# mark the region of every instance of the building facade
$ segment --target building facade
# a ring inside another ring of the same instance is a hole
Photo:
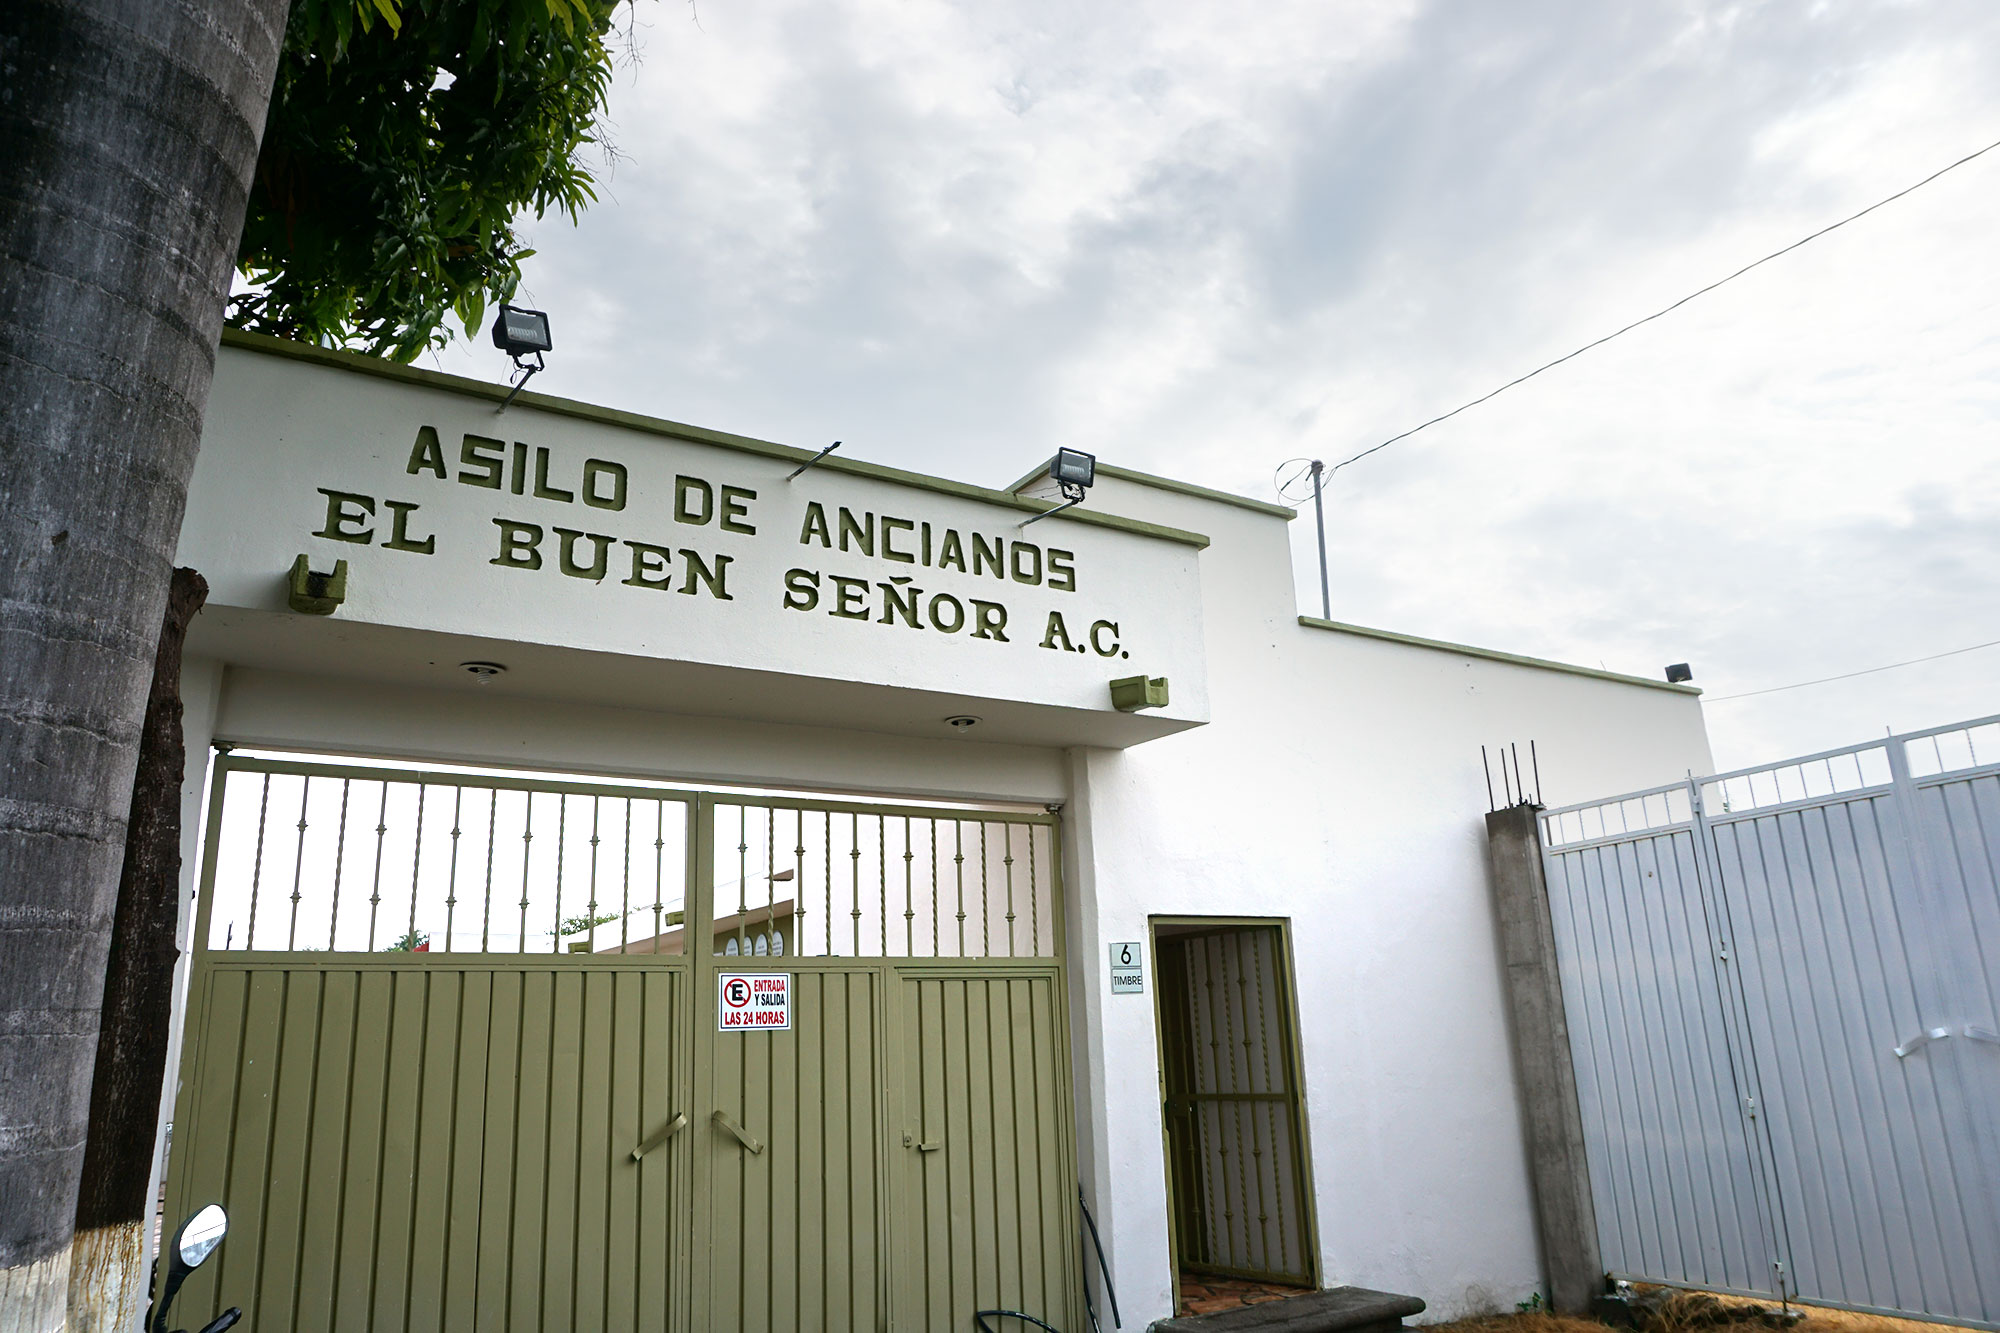
[[[226,1260],[200,1279],[277,1327],[490,1327],[970,1327],[974,1309],[1010,1307],[1077,1329],[1106,1295],[1074,1199],[1081,1186],[1127,1326],[1169,1315],[1183,1272],[1411,1292],[1442,1317],[1524,1300],[1542,1281],[1485,863],[1481,746],[1532,745],[1539,796],[1552,804],[1713,771],[1696,690],[1298,616],[1284,508],[1103,465],[1085,504],[1044,520],[1039,473],[1007,492],[915,475],[800,450],[526,393],[502,412],[493,386],[233,334],[224,344],[179,554],[211,583],[185,665],[190,976],[171,1113],[170,1209],[220,1196],[236,1220]]]

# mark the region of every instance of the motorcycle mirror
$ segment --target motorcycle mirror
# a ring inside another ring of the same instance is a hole
[[[209,1204],[201,1209],[183,1224],[176,1236],[174,1246],[181,1263],[190,1270],[202,1264],[221,1243],[227,1230],[228,1220],[225,1212],[218,1204]]]

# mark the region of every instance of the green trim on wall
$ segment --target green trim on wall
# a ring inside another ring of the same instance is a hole
[[[1532,668],[1555,671],[1619,683],[1662,690],[1691,697],[1699,696],[1704,692],[1695,685],[1677,684],[1615,672],[1454,643],[1301,615],[1297,622],[1304,627],[1338,632]]]
[[[222,345],[495,402],[505,399],[508,387],[355,354],[227,328],[222,333]],[[517,405],[568,417],[790,462],[806,462],[818,452],[525,390],[514,399]],[[1053,502],[1023,498],[1015,494],[836,455],[825,457],[816,467],[1033,514],[1056,507]],[[1135,519],[1083,509],[1069,509],[1055,517],[1202,549],[1211,543],[1204,534]]]
[[[1270,516],[1280,517],[1289,521],[1297,517],[1297,512],[1286,506],[1254,499],[1099,461],[1096,465],[1096,474],[1197,498],[1230,505]],[[1049,463],[1045,461],[1006,489],[1011,493],[1047,476]]]

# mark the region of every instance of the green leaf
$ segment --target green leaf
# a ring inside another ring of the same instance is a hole
[[[390,28],[393,34],[400,34],[402,27],[402,20],[398,7],[397,0],[373,0],[373,7],[383,18]]]

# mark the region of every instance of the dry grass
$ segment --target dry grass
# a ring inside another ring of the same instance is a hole
[[[1426,1326],[1426,1333],[1606,1333],[1607,1325],[1594,1320],[1537,1312],[1482,1316]],[[1806,1316],[1793,1327],[1796,1333],[1946,1333],[1952,1326],[1794,1304],[1791,1309]],[[1752,1316],[1742,1320],[1717,1323],[1711,1318],[1691,1318],[1688,1307],[1700,1294],[1688,1293],[1670,1298],[1656,1315],[1645,1322],[1640,1333],[1752,1333],[1766,1327]],[[1751,1313],[1749,1308],[1772,1303],[1725,1295],[1711,1298],[1726,1307]]]

